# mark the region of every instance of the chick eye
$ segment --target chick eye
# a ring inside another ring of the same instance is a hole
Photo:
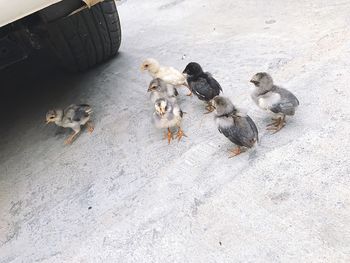
[[[148,67],[150,65],[146,64],[145,67]]]

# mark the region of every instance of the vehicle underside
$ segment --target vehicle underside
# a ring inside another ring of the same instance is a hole
[[[80,71],[91,67],[116,54],[120,45],[121,36],[119,19],[114,0],[109,0],[98,3],[90,7],[81,0],[64,0],[4,26],[0,28],[0,69],[27,58],[34,50],[39,50],[45,47],[50,48],[64,67],[72,71]]]

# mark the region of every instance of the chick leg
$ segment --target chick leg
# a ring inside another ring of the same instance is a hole
[[[72,143],[74,139],[80,132],[80,130],[78,131],[74,131],[73,134],[72,134],[65,140],[65,144],[68,145],[68,144],[72,144]]]
[[[164,133],[164,138],[162,139],[167,139],[168,140],[168,144],[170,144],[171,140],[173,139],[173,135],[170,130],[170,128],[168,128],[166,133],[166,130]]]
[[[87,127],[88,130],[90,134],[91,133],[94,131],[94,123],[93,125],[92,121],[89,121],[86,123]]]
[[[178,127],[178,131],[176,135],[176,137],[178,140],[179,141],[180,141],[182,137],[187,137],[187,136],[183,131],[179,125]]]
[[[231,156],[230,154],[229,158],[232,158],[238,155],[242,152],[240,147],[239,146],[231,150],[230,149]]]
[[[279,118],[278,119],[275,124],[275,125],[268,126],[267,129],[268,130],[274,131],[273,134],[277,133],[279,131],[284,127],[286,123],[285,120],[285,116]]]

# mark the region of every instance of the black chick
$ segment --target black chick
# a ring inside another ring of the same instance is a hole
[[[222,90],[220,85],[212,76],[209,72],[203,72],[202,68],[199,64],[195,62],[190,62],[186,67],[182,73],[186,74],[187,81],[192,92],[201,100],[207,102],[206,110],[207,108],[208,112],[206,113],[211,113],[214,109],[210,101],[215,97],[219,95]]]

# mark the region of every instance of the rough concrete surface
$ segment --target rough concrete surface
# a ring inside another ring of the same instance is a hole
[[[220,0],[163,0],[147,1],[125,1],[119,8],[123,31],[123,41],[120,53],[116,58],[86,73],[74,76],[65,74],[41,57],[24,62],[1,73],[0,184],[0,262],[284,262],[350,262],[350,146],[349,65],[350,57],[350,2],[318,0],[307,1],[243,0],[232,1]],[[150,77],[139,72],[140,62],[147,57],[157,57],[163,65],[171,65],[181,70],[191,61],[197,61],[221,83],[224,93],[255,120],[260,131],[260,143],[257,148],[232,159],[227,159],[232,144],[216,130],[212,115],[203,115],[205,105],[197,99],[184,96],[188,91],[182,88],[180,104],[185,112],[184,129],[189,137],[168,146],[162,139],[162,133],[151,125],[152,109],[146,91]],[[277,83],[289,89],[299,97],[301,104],[295,117],[288,120],[287,126],[277,134],[271,136],[264,128],[270,117],[254,105],[250,98],[253,87],[248,80],[258,71],[269,71]],[[45,113],[49,108],[87,101],[93,105],[96,128],[92,136],[85,132],[70,146],[62,145],[68,131],[44,125]]]

